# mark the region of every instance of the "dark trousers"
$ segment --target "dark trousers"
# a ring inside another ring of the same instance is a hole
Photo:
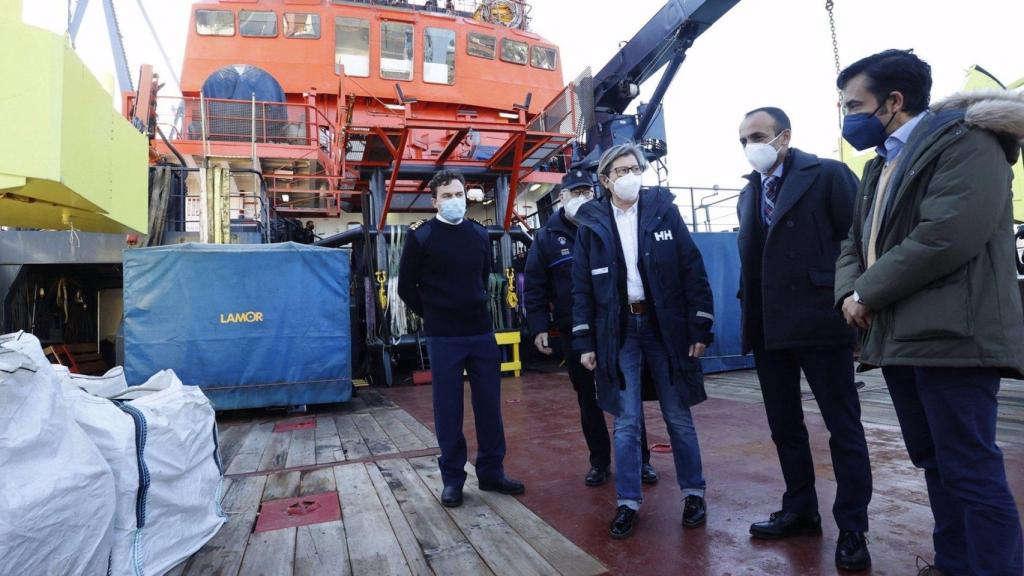
[[[611,446],[609,434],[603,410],[597,404],[594,374],[580,364],[580,354],[572,350],[570,330],[560,330],[560,340],[570,379],[577,396],[580,413],[581,427],[589,450],[591,467],[602,469],[609,468],[611,460]],[[641,416],[641,435],[642,463],[650,464],[650,453],[644,421]]]
[[[833,514],[840,530],[868,531],[867,509],[872,493],[872,478],[867,446],[860,418],[860,403],[854,380],[852,350],[848,347],[804,348],[766,351],[760,342],[754,346],[755,361],[773,441],[776,446],[786,486],[781,508],[785,511],[800,514],[818,513],[814,468],[807,429],[804,423],[800,382],[801,369],[805,374],[830,434],[829,444],[837,485]]]
[[[466,476],[467,446],[463,430],[464,406],[464,370],[469,376],[478,447],[476,469],[478,478],[485,481],[496,480],[504,476],[503,463],[506,449],[501,410],[500,352],[493,333],[467,337],[430,337],[428,347],[431,366],[435,427],[441,453],[439,461],[444,486],[463,486]]]
[[[991,575],[1020,576],[1023,570],[1021,525],[1014,499],[1007,483],[1002,453],[996,444],[997,400],[1000,378],[997,370],[978,368],[930,368],[901,366],[882,368],[895,407],[909,455],[915,466],[924,469],[929,498],[935,521],[933,536],[936,567],[950,575],[986,576]]]

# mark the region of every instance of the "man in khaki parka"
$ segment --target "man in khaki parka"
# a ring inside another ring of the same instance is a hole
[[[1007,483],[1002,453],[996,445],[997,397],[1001,376],[1024,377],[1024,321],[1016,278],[1010,166],[1017,160],[1024,131],[1024,95],[1004,92],[962,94],[928,109],[931,68],[910,51],[890,50],[857,61],[840,74],[836,83],[843,93],[845,139],[858,149],[876,148],[879,155],[866,166],[854,210],[853,224],[837,263],[835,294],[847,322],[861,329],[861,369],[882,368],[912,462],[924,470],[934,519],[935,565],[922,569],[921,574],[1022,575],[1022,541],[1019,514]]]

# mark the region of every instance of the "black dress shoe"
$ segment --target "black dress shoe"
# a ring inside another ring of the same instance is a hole
[[[684,506],[682,520],[682,524],[684,528],[696,528],[706,523],[706,504],[704,498],[694,495],[689,495],[684,500]]]
[[[650,463],[644,463],[642,466],[641,477],[642,483],[645,484],[652,485],[657,484],[658,480],[658,474]]]
[[[638,512],[624,505],[620,505],[617,510],[616,515],[611,524],[609,532],[612,538],[617,539],[625,539],[631,535],[638,521]]]
[[[480,480],[479,485],[480,490],[487,491],[492,491],[510,495],[517,495],[525,493],[525,486],[522,482],[505,477],[498,478],[500,479],[490,481]]]
[[[868,569],[871,565],[871,558],[867,546],[867,541],[863,532],[858,532],[841,530],[837,543],[835,558],[836,565],[839,569],[860,571]]]
[[[768,539],[779,539],[799,535],[821,535],[821,522],[819,514],[809,515],[803,515],[782,511],[771,513],[770,520],[752,524],[750,528],[751,535],[757,538]]]
[[[441,501],[444,506],[452,508],[460,506],[463,502],[463,492],[462,487],[456,486],[445,486],[442,492]]]
[[[587,474],[585,478],[585,485],[592,487],[599,486],[607,481],[610,475],[608,467],[600,468],[592,467]]]

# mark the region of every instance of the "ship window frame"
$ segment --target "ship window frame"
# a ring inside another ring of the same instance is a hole
[[[284,12],[282,15],[282,33],[285,38],[300,40],[319,40],[322,36],[322,24],[320,14],[313,12]],[[313,16],[312,21],[316,35],[298,35],[294,33],[289,33],[288,18],[296,16]]]
[[[554,71],[558,69],[558,49],[554,47],[538,45],[531,45],[530,50],[530,63],[531,67],[543,70]],[[552,54],[551,68],[537,64],[535,56],[538,51],[548,51]]]
[[[200,36],[215,37],[232,37],[236,35],[236,29],[237,29],[234,12],[230,10],[204,9],[197,9],[195,12],[195,26],[196,34]],[[230,34],[212,32],[205,33],[200,30],[200,24],[199,19],[201,13],[215,14],[216,13],[226,14],[230,15],[231,21]]]
[[[453,86],[457,80],[455,75],[457,63],[457,34],[454,29],[436,26],[425,26],[423,29],[423,55],[422,59],[423,67],[423,82],[431,84]],[[446,63],[448,70],[448,78],[447,82],[436,81],[428,79],[427,68],[427,64],[441,64],[438,62],[428,62],[428,55],[427,44],[431,31],[438,32],[443,32],[445,36],[450,36],[450,50],[445,51]]]
[[[467,42],[466,53],[471,56],[489,60],[495,60],[497,52],[497,37],[493,35],[485,34],[477,32],[467,32]],[[483,53],[473,52],[474,45],[473,40],[474,37],[490,40],[492,43],[490,47],[490,54],[489,56]]]
[[[240,36],[250,38],[276,38],[278,35],[278,24],[277,13],[273,11],[261,10],[240,10],[238,14],[238,32]],[[248,34],[243,31],[243,14],[258,14],[270,17],[270,21],[273,25],[272,34]]]
[[[501,61],[518,65],[526,66],[529,64],[530,56],[530,47],[528,43],[524,41],[520,41],[509,38],[501,38],[501,46],[500,57]],[[506,49],[505,51],[506,44],[522,44],[526,49],[523,55],[524,57],[522,62],[506,57]]]
[[[335,74],[341,73],[339,66],[344,63],[339,60],[339,26],[343,21],[358,22],[365,26],[366,34],[365,57],[365,74],[353,74],[346,68],[345,75],[354,77],[367,78],[371,76],[372,57],[371,42],[371,20],[364,18],[359,18],[348,16],[335,16],[334,26],[335,34]],[[357,56],[353,54],[350,56]]]
[[[381,20],[379,30],[380,35],[379,42],[380,51],[379,64],[379,77],[386,80],[409,82],[414,80],[415,76],[414,72],[415,62],[415,32],[416,26],[412,23],[394,20]],[[385,30],[385,27],[402,27],[406,29],[406,42],[407,58],[402,60],[392,59],[388,59],[408,63],[408,73],[407,77],[399,76],[398,71],[385,69],[385,43],[388,39],[388,34]]]

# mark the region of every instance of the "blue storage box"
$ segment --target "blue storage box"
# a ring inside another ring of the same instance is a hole
[[[342,402],[349,400],[352,393],[349,306],[349,251],[286,243],[266,245],[222,245],[188,244],[128,250],[124,254],[124,347],[126,376],[130,385],[139,385],[161,369],[173,369],[185,384],[200,386],[218,410]]]

